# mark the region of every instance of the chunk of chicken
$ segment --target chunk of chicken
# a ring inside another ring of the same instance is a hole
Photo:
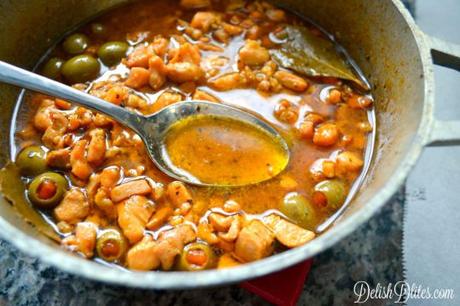
[[[115,220],[117,217],[117,210],[116,206],[111,199],[109,194],[110,194],[106,187],[101,186],[97,191],[94,196],[93,200],[95,205],[103,212],[104,212],[105,216],[111,220]]]
[[[77,142],[72,150],[70,154],[70,162],[72,170],[71,171],[73,175],[80,179],[85,180],[93,173],[93,169],[89,164],[86,158],[86,148],[89,141],[82,139]]]
[[[274,233],[277,240],[282,244],[290,248],[296,247],[304,244],[310,241],[315,237],[315,233],[311,231],[302,228],[284,219],[279,216],[273,214],[264,218],[264,222]]]
[[[171,51],[172,58],[166,66],[166,71],[168,78],[175,82],[179,83],[190,82],[194,82],[200,80],[204,76],[204,72],[200,66],[201,57],[200,52],[198,47],[190,44],[191,43],[184,43],[178,48]]]
[[[90,205],[87,198],[83,192],[76,188],[73,188],[66,192],[63,199],[60,203],[54,210],[55,217],[59,221],[64,221],[70,224],[75,224],[79,222],[88,216],[90,209]]]
[[[267,256],[271,254],[273,249],[274,235],[260,220],[254,220],[249,223],[250,224],[241,230],[236,241],[235,248],[235,254],[237,258],[245,262],[249,262],[257,260]]]
[[[113,167],[108,167],[103,169],[100,175],[100,180],[101,186],[105,187],[110,188],[116,185],[116,184],[120,178],[120,168],[116,166],[111,166]]]
[[[232,223],[233,219],[233,217],[220,214],[216,213],[213,213],[209,214],[208,219],[210,223],[213,227],[216,230],[220,232],[227,232],[229,229]]]
[[[156,248],[156,253],[160,259],[161,265],[163,270],[170,270],[174,263],[176,256],[182,252],[184,245],[196,239],[196,234],[194,230],[191,225],[187,224],[183,224],[178,226],[171,230],[162,233],[158,240],[158,244]]]
[[[140,67],[132,67],[128,76],[128,77],[125,82],[125,85],[135,89],[137,89],[141,88],[145,86],[149,83],[150,73],[148,69]]]
[[[180,244],[180,241],[171,240],[165,239],[167,240],[162,240],[158,241],[155,250],[156,254],[158,258],[161,263],[162,270],[170,270],[174,263],[176,257],[180,254],[182,250],[183,244]],[[178,242],[178,244],[175,243]]]
[[[97,128],[90,131],[91,140],[90,140],[88,148],[87,161],[95,165],[100,165],[104,161],[106,149],[106,134],[104,130],[100,128]]]
[[[146,226],[149,230],[156,230],[161,227],[160,226],[164,224],[173,213],[173,211],[171,207],[167,206],[163,206],[155,212],[151,219],[149,221]]]
[[[126,61],[126,65],[131,68],[133,67],[137,67],[148,68],[148,63],[149,59],[154,53],[153,49],[148,46],[143,45],[139,45],[134,49],[132,53],[129,54],[127,59]]]
[[[226,233],[218,233],[218,237],[223,240],[227,242],[232,242],[236,240],[239,234],[241,227],[241,223],[240,216],[236,215],[232,217],[232,222],[230,227]]]
[[[51,114],[52,113],[56,110],[55,105],[53,100],[49,99],[43,99],[34,117],[34,126],[37,130],[41,131],[45,131],[46,129],[52,125]]]
[[[199,223],[198,226],[198,232],[197,234],[199,238],[205,241],[210,244],[215,244],[219,242],[219,238],[217,236],[212,230],[210,224],[206,223]]]
[[[200,51],[198,47],[189,43],[185,43],[176,48],[177,49],[172,49],[171,52],[172,57],[169,62],[170,63],[177,63],[186,62],[191,63],[197,65],[199,65],[201,60],[201,56]]]
[[[204,32],[208,32],[214,24],[218,24],[221,20],[221,16],[218,13],[201,11],[199,12],[198,12],[194,15],[190,24],[194,28],[202,30]]]
[[[149,183],[145,179],[136,180],[127,182],[122,184],[115,187],[111,190],[111,199],[115,202],[119,202],[128,198],[134,195],[146,195],[151,193],[152,189]]]
[[[149,201],[146,197],[136,195],[131,197],[122,203],[118,204],[117,211],[118,209],[118,223],[130,243],[135,243],[142,239],[144,235],[144,230],[147,223],[155,209],[153,202]]]
[[[149,46],[157,56],[162,57],[165,55],[168,49],[169,43],[169,39],[159,36],[156,36],[154,40]]]
[[[146,235],[143,239],[134,246],[128,251],[126,259],[127,267],[131,269],[138,270],[146,271],[158,268],[160,264],[160,261],[156,253],[157,244],[150,235]]]
[[[157,99],[153,105],[152,104],[151,112],[153,113],[158,111],[172,104],[182,101],[182,95],[176,92],[164,91]]]
[[[149,60],[149,70],[150,74],[149,79],[149,84],[152,89],[157,90],[161,88],[165,82],[166,80],[165,73],[166,75],[166,67],[162,59],[158,56],[154,55]]]
[[[199,80],[204,76],[204,72],[201,67],[195,64],[188,62],[180,62],[178,63],[171,63],[167,65],[167,74],[169,79],[173,81],[178,83],[191,82],[195,82]]]
[[[175,181],[170,183],[167,187],[166,193],[171,203],[176,207],[180,207],[180,205],[186,202],[190,202],[192,201],[192,197],[190,193],[186,187],[182,182],[178,181]]]
[[[45,145],[50,148],[57,149],[64,147],[64,137],[63,137],[67,130],[68,120],[64,114],[57,112],[52,112],[50,116],[52,123],[46,130],[42,137],[42,140]]]
[[[66,169],[70,168],[70,150],[68,149],[59,149],[57,150],[49,151],[46,156],[46,161],[48,166],[53,168]]]
[[[89,258],[93,257],[96,240],[97,227],[94,223],[90,222],[81,222],[76,225],[75,235],[77,243],[77,247],[78,251],[82,253],[85,257]]]

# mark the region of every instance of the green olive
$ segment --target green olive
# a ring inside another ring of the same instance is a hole
[[[127,242],[125,238],[119,230],[111,228],[112,229],[107,229],[97,238],[96,249],[98,256],[103,259],[107,261],[111,262],[122,259],[125,254],[127,250]]]
[[[91,25],[91,30],[92,34],[99,38],[103,38],[107,35],[107,31],[106,27],[102,24],[98,23],[94,23],[92,24]]]
[[[45,151],[39,146],[30,146],[25,148],[17,155],[16,160],[16,164],[20,170],[22,175],[37,175],[46,171],[47,170],[46,155]]]
[[[57,79],[60,77],[61,73],[61,68],[64,62],[62,59],[56,57],[52,57],[54,58],[49,59],[47,63],[43,66],[42,70],[42,74],[47,77],[53,79]]]
[[[57,173],[51,172],[46,172],[34,178],[30,184],[28,190],[28,196],[31,202],[35,205],[41,208],[53,208],[59,203],[63,196],[67,188],[67,182],[65,178],[61,175]]]
[[[177,267],[179,270],[188,271],[197,271],[202,270],[209,269],[215,266],[216,262],[214,251],[212,250],[210,246],[202,242],[195,242],[189,244],[185,246],[180,256]]]
[[[319,202],[320,204],[324,204],[331,208],[335,210],[339,208],[344,202],[346,198],[347,194],[347,189],[345,183],[340,180],[334,179],[332,180],[326,180],[319,183],[315,185],[313,197],[316,201],[314,202]]]
[[[99,73],[100,69],[100,63],[93,57],[89,55],[78,55],[66,61],[62,67],[61,71],[64,77],[71,83],[82,83],[96,78]]]
[[[99,57],[104,64],[108,66],[112,66],[117,64],[124,58],[129,47],[128,43],[117,41],[109,42],[102,45],[99,49],[97,53]]]
[[[313,229],[315,225],[316,215],[314,208],[309,200],[302,195],[296,192],[291,192],[284,197],[280,207],[280,211],[289,218],[302,228],[309,229]]]
[[[63,44],[63,48],[67,53],[72,55],[79,54],[83,53],[85,51],[89,44],[89,40],[87,36],[83,34],[80,34],[76,33],[78,34],[73,34],[69,36],[64,40]]]

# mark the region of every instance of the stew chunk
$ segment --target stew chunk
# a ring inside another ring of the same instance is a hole
[[[261,222],[257,220],[253,220],[248,226],[243,228],[240,232],[235,245],[235,255],[243,261],[248,262],[257,260],[270,255],[273,249],[274,236],[272,232]]]

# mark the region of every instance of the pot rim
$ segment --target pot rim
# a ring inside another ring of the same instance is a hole
[[[107,283],[132,287],[158,289],[187,289],[230,284],[266,275],[289,267],[314,256],[330,247],[350,234],[371,217],[385,204],[401,185],[418,159],[424,147],[429,141],[433,118],[434,91],[433,68],[430,49],[424,34],[419,29],[410,14],[399,0],[390,0],[403,18],[410,29],[417,45],[423,67],[424,83],[424,103],[421,121],[411,147],[404,157],[398,170],[393,174],[392,179],[385,184],[359,212],[351,215],[317,238],[305,245],[266,258],[252,263],[248,263],[231,269],[202,271],[196,272],[165,272],[159,271],[139,272],[106,266],[96,262],[85,259],[63,250],[58,250],[54,247],[24,233],[0,216],[0,236],[26,254],[38,258],[42,261],[63,271],[90,279]]]

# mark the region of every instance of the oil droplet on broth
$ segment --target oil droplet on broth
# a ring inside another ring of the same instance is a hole
[[[197,115],[182,120],[174,124],[169,130],[165,140],[165,148],[171,164],[175,167],[180,169],[190,176],[203,183],[223,185],[243,185],[260,182],[274,177],[284,169],[288,161],[288,156],[280,141],[261,129],[252,125],[229,118],[206,115]]]

